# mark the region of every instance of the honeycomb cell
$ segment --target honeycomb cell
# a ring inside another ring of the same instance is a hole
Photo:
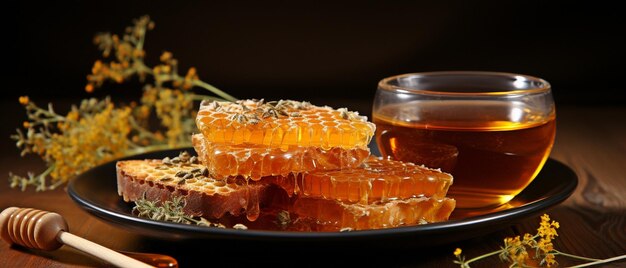
[[[180,195],[184,196],[186,201],[184,209],[187,214],[195,216],[201,216],[209,218],[219,218],[227,214],[237,215],[244,214],[249,220],[254,221],[259,215],[261,199],[269,185],[262,183],[248,183],[239,178],[230,178],[226,180],[217,180],[206,174],[205,167],[198,163],[192,163],[181,165],[166,164],[161,160],[134,160],[118,161],[116,165],[118,176],[118,194],[122,195],[125,201],[136,201],[145,195],[148,199],[162,201],[170,199],[170,195],[176,196]],[[143,189],[139,186],[147,184],[151,187]],[[162,189],[171,189],[170,193]],[[128,180],[124,177],[133,178]],[[136,179],[137,183],[133,183]]]
[[[217,179],[223,179],[235,176],[240,176],[257,181],[266,176],[285,176],[309,171],[326,170],[333,170],[357,167],[370,155],[367,147],[362,148],[346,149],[336,147],[326,150],[316,147],[308,147],[290,146],[284,151],[278,148],[269,148],[263,145],[253,144],[239,144],[235,145],[209,142],[205,140],[202,134],[194,134],[192,138],[193,145],[201,161],[208,169],[211,176]]]
[[[313,197],[340,201],[346,203],[352,203],[369,204],[382,201],[419,197],[431,197],[435,200],[440,200],[444,198],[453,180],[451,175],[440,171],[409,163],[383,159],[375,157],[368,157],[359,167],[339,170],[306,172],[302,174],[283,177],[278,176],[266,179],[284,188],[288,193],[298,195],[302,197]]]
[[[290,146],[311,147],[320,147],[326,150],[335,147],[347,149],[358,147],[366,147],[370,142],[375,130],[375,125],[367,121],[367,117],[361,116],[356,112],[351,112],[344,108],[336,109],[329,107],[314,106],[307,102],[300,102],[288,100],[282,100],[275,102],[268,102],[253,100],[243,100],[235,102],[202,101],[196,120],[197,126],[208,142],[232,144],[257,144],[272,148],[280,148],[286,151]]]
[[[346,228],[353,230],[358,230],[388,228],[410,225],[438,222],[447,220],[454,209],[456,204],[454,199],[446,198],[439,200],[423,197],[377,203],[367,205],[359,204],[347,204],[339,201],[316,198],[308,198],[300,197],[295,202],[293,206],[293,212],[304,220],[309,220],[314,222],[318,225],[316,229],[319,231],[337,231]]]

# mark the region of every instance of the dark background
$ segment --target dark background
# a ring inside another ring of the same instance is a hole
[[[30,95],[32,100],[89,96],[83,92],[86,74],[100,54],[92,43],[94,33],[108,31],[121,34],[134,18],[148,13],[156,23],[156,29],[148,33],[146,43],[147,63],[156,63],[161,52],[165,50],[172,51],[183,69],[192,66],[198,67],[200,78],[240,98],[276,98],[310,99],[322,104],[326,100],[350,100],[371,101],[378,81],[384,77],[401,73],[446,70],[479,70],[523,73],[544,78],[552,84],[557,105],[625,105],[626,98],[617,94],[623,89],[626,29],[626,17],[616,4],[596,1],[464,1],[460,3],[444,1],[339,1],[332,3],[313,1],[251,2],[229,1],[211,2],[143,1],[45,1],[40,3],[21,1],[12,3],[5,17],[5,55],[16,60],[1,77],[5,84],[2,95],[14,102],[19,95]],[[136,82],[122,85],[110,84],[96,96],[113,95],[138,96],[141,86]]]

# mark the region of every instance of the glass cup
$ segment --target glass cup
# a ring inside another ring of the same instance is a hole
[[[548,157],[554,141],[556,128],[555,118],[555,107],[549,83],[542,79],[525,75],[506,73],[461,71],[457,72],[436,72],[404,74],[383,79],[379,82],[373,106],[373,121],[377,125],[376,139],[382,155],[393,159],[412,162],[451,173],[454,179],[448,195],[456,199],[458,208],[473,209],[493,207],[506,203],[525,188],[537,175]]]

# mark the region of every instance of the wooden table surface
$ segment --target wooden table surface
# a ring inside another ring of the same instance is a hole
[[[545,211],[562,224],[554,246],[561,251],[594,258],[605,258],[626,254],[626,107],[559,107],[557,114],[557,138],[551,157],[571,167],[578,174],[579,184],[574,194],[564,203]],[[334,254],[314,249],[296,249],[276,251],[265,249],[242,251],[231,245],[227,248],[211,241],[191,244],[170,242],[144,237],[106,223],[85,212],[70,199],[65,189],[39,193],[9,189],[6,180],[0,180],[0,210],[10,206],[29,207],[58,212],[67,220],[72,233],[110,248],[133,251],[151,252],[168,254],[176,257],[183,268],[206,264],[212,266],[248,266],[258,264],[268,264],[275,266],[351,266],[357,263],[367,266],[454,267],[452,251],[457,247],[463,248],[463,254],[471,258],[497,249],[502,245],[503,238],[528,232],[535,233],[539,221],[538,217],[527,218],[516,224],[485,236],[434,248],[410,250],[396,253],[382,250],[370,250],[338,252]],[[26,249],[0,242],[0,267],[84,267],[105,266],[105,264],[65,246],[58,250],[50,252]],[[28,170],[39,170],[43,167],[37,159],[19,159],[17,149],[5,146],[0,154],[0,174],[6,175],[10,171],[23,174]],[[477,262],[471,267],[506,267],[496,256],[485,261]],[[562,267],[579,263],[559,256],[557,260]],[[625,260],[602,267],[626,267]],[[14,120],[3,125],[11,131],[18,124]],[[328,260],[328,255],[339,256],[339,260]],[[20,107],[4,107],[13,111]],[[0,138],[6,139],[8,132]]]

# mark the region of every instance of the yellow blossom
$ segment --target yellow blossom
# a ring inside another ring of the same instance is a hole
[[[85,86],[85,91],[89,93],[92,93],[94,90],[94,85],[90,83]]]
[[[135,49],[133,52],[133,56],[137,58],[143,58],[145,55],[145,51],[139,49]]]
[[[554,267],[552,266],[556,264],[556,262],[554,254],[547,254],[544,260],[547,267]]]
[[[550,217],[546,214],[544,214],[541,218],[540,226],[537,230],[540,237],[544,238],[549,241],[548,242],[558,235],[557,231],[556,231],[560,226],[558,222],[554,221],[550,222]]]
[[[182,146],[190,144],[190,135],[196,131],[194,121],[195,114],[194,103],[196,95],[185,90],[196,85],[214,93],[219,96],[232,101],[237,99],[208,84],[198,80],[197,71],[192,66],[183,77],[178,72],[176,60],[171,52],[166,51],[160,56],[161,64],[149,67],[143,60],[145,54],[144,45],[146,31],[155,26],[148,16],[144,16],[134,21],[134,26],[128,27],[123,35],[100,33],[93,40],[106,60],[96,60],[91,67],[84,90],[90,93],[108,81],[122,83],[136,76],[140,82],[155,81],[147,84],[140,102],[117,108],[108,99],[100,102],[94,99],[83,101],[80,106],[75,107],[65,116],[57,114],[52,110],[38,107],[25,96],[19,97],[19,103],[26,106],[29,121],[22,123],[28,132],[24,133],[20,128],[12,137],[23,155],[31,153],[37,154],[45,161],[49,168],[41,174],[27,178],[11,175],[11,187],[34,185],[39,190],[51,189],[75,175],[104,161],[136,152],[149,150],[145,146]],[[160,130],[152,129],[150,123],[154,114],[163,126]],[[47,177],[52,178],[50,187],[46,186]],[[36,129],[32,127],[41,125],[46,127]],[[146,80],[147,76],[152,76],[153,80]],[[169,89],[164,86],[174,87]]]
[[[169,145],[173,147],[183,144],[186,139],[185,136],[187,132],[191,131],[184,126],[184,118],[191,118],[192,110],[193,110],[192,99],[190,98],[180,90],[167,89],[163,89],[158,92],[154,105],[157,114],[161,120],[162,125],[167,128],[166,135]]]
[[[161,141],[163,141],[165,138],[161,132],[156,132],[155,135],[156,140]]]
[[[70,121],[74,121],[78,120],[79,116],[79,112],[77,110],[73,110],[69,112],[68,113],[66,116],[66,120],[72,122]]]
[[[148,106],[144,105],[143,105],[137,109],[137,113],[136,113],[138,117],[139,118],[143,120],[143,119],[147,119],[150,115],[150,109]]]
[[[528,254],[527,251],[523,251],[519,252],[515,257],[515,258],[514,262],[520,264],[520,266],[526,262],[528,258]]]
[[[531,234],[527,233],[525,234],[524,235],[523,242],[524,244],[528,244],[532,242],[530,241],[534,241],[534,237]]]
[[[92,115],[88,115],[79,119],[65,122],[64,129],[71,129],[71,131],[66,131],[61,134],[52,134],[50,145],[46,152],[45,157],[52,160],[57,167],[49,174],[53,179],[62,180],[66,180],[96,165],[123,155],[128,146],[127,136],[131,130],[128,121],[129,116],[131,111],[128,107],[116,109],[112,103],[106,103],[103,110]],[[68,118],[77,119],[77,111],[74,110],[68,114]]]
[[[190,67],[188,71],[186,77],[190,79],[196,76],[197,71],[195,67]]]
[[[166,62],[172,59],[173,56],[171,52],[165,51],[164,51],[160,57],[160,59],[162,62]]]
[[[92,74],[97,74],[103,69],[103,65],[102,61],[98,60],[97,59],[94,63],[94,65],[92,67]]]
[[[19,103],[23,105],[27,105],[29,102],[29,97],[27,96],[20,96],[18,100],[19,100]]]
[[[162,65],[161,67],[161,71],[164,73],[170,73],[171,71],[171,67],[168,65]]]
[[[539,266],[552,267],[558,265],[556,258],[557,255],[588,261],[584,266],[607,263],[621,259],[626,259],[626,255],[619,256],[614,258],[602,260],[594,259],[561,252],[555,249],[552,240],[558,236],[556,229],[560,228],[560,223],[550,219],[549,215],[545,214],[541,216],[540,225],[535,235],[525,233],[522,239],[518,236],[504,238],[504,246],[499,250],[492,252],[467,260],[461,255],[461,250],[458,248],[453,252],[457,259],[453,262],[464,268],[469,268],[471,263],[478,261],[490,256],[498,255],[502,261],[510,263],[509,267],[534,267],[538,264]]]
[[[553,250],[553,245],[551,241],[547,239],[541,238],[537,243],[537,247],[542,251],[546,253],[547,253]]]
[[[162,73],[161,69],[162,71],[162,69],[161,65],[158,65],[153,68],[153,73],[156,75],[158,75]]]
[[[199,79],[197,73],[196,69],[194,67],[190,67],[184,79],[184,81],[182,85],[182,88],[186,90],[190,89],[193,85],[193,81]]]

